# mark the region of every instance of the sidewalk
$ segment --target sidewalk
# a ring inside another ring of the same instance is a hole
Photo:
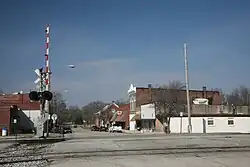
[[[16,137],[19,138],[23,139],[24,138],[31,138],[35,135],[31,134],[20,134],[16,136],[15,135],[7,136],[0,136],[0,140],[9,140],[7,139],[11,140],[9,139],[15,139]]]
[[[145,131],[131,130],[123,130],[123,133],[130,134],[139,134],[137,135],[142,134],[166,134],[163,132],[159,132]]]
[[[38,138],[40,137],[33,135],[35,134],[28,134],[26,135],[9,136],[1,136],[0,139],[0,143],[12,143],[17,141],[22,143],[30,141],[30,142],[34,142],[44,140],[43,138]],[[53,141],[65,139],[69,139],[70,137],[71,136],[64,135],[64,138],[62,134],[56,134],[50,133],[48,138],[45,139],[49,140],[53,140]]]

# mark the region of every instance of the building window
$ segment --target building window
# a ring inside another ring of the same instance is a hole
[[[213,126],[214,124],[214,119],[213,118],[209,118],[207,122],[208,126]]]
[[[234,121],[231,117],[231,119],[228,119],[228,125],[230,126],[234,125]]]

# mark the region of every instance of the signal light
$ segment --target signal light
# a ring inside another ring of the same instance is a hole
[[[30,100],[35,101],[39,101],[40,99],[39,93],[36,91],[31,91],[29,94],[29,96]]]
[[[42,97],[44,100],[51,101],[53,97],[53,94],[49,91],[46,91],[42,92]]]
[[[38,101],[42,99],[44,100],[51,101],[53,97],[53,94],[49,91],[39,92],[35,91],[31,91],[29,94],[29,96],[30,100],[34,101]]]

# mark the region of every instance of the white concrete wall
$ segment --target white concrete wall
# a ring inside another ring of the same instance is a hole
[[[250,133],[250,117],[215,117],[213,118],[214,122],[214,125],[208,125],[207,122],[208,119],[212,119],[210,118],[204,118],[206,121],[206,132],[209,133],[217,133],[222,132],[229,133],[227,132],[240,133]],[[228,125],[228,119],[233,119],[234,121],[234,125]]]
[[[182,118],[178,117],[173,117],[175,118],[171,118],[170,125],[170,129],[171,133],[180,133],[180,132],[184,133],[188,133],[188,119],[185,117]],[[203,123],[202,118],[198,117],[194,117],[193,119],[192,117],[192,132],[195,133],[203,133]]]
[[[192,120],[192,132],[195,133],[203,133],[204,131],[207,133],[250,133],[250,117],[194,117],[190,120]],[[173,117],[175,118],[171,118],[170,127],[171,133],[180,133],[181,131],[181,118],[179,117]],[[182,133],[186,133],[188,132],[187,128],[188,124],[188,118],[183,116],[182,121]],[[232,120],[233,118],[234,122],[234,125],[228,125],[228,119]],[[213,120],[214,124],[215,125],[208,125],[208,119]]]
[[[33,125],[37,125],[38,118],[41,114],[40,110],[23,110],[23,111],[28,118],[30,118],[30,120],[35,124]]]
[[[148,104],[144,105],[141,105],[141,119],[154,119],[156,118],[155,113],[155,108],[154,104]]]

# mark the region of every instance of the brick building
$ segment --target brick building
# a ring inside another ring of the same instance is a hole
[[[23,129],[24,130],[29,127],[31,127],[33,123],[24,111],[28,111],[30,112],[35,111],[39,111],[40,106],[38,102],[31,102],[29,98],[29,94],[4,94],[0,95],[0,134],[2,128],[6,128],[9,134],[13,134],[13,120],[15,117],[19,118],[19,129]]]
[[[129,87],[128,93],[130,101],[130,129],[132,130],[136,128],[136,125],[140,124],[141,119],[140,116],[140,111],[141,105],[143,105],[148,104],[153,102],[157,95],[157,94],[162,90],[158,88],[144,87],[135,87],[131,84],[130,89]],[[196,98],[203,98],[210,99],[212,105],[221,105],[222,103],[222,98],[219,91],[212,91],[206,90],[206,87],[204,87],[200,90],[189,90],[190,98],[191,101]],[[186,90],[179,90],[178,93],[178,98],[179,104],[187,105],[186,104]],[[157,119],[156,121],[156,126],[161,123]]]

